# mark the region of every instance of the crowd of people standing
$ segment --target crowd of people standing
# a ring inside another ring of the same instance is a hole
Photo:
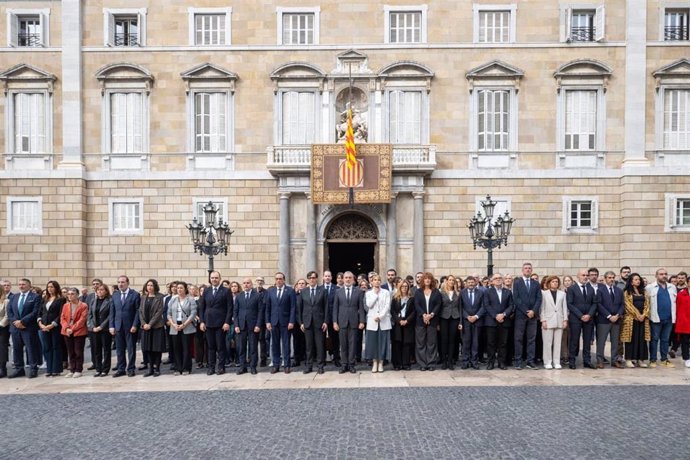
[[[676,367],[671,361],[680,347],[685,367],[690,367],[690,298],[685,271],[669,277],[667,270],[659,267],[652,282],[623,266],[618,276],[610,270],[601,276],[596,268],[579,270],[576,277],[537,276],[529,263],[524,263],[519,276],[495,274],[489,277],[445,275],[438,279],[428,272],[400,278],[394,269],[387,270],[385,282],[377,273],[361,274],[324,272],[322,282],[313,270],[290,287],[283,272],[276,272],[273,285],[267,288],[262,277],[243,279],[241,283],[222,279],[220,272],[211,272],[208,285],[192,285],[180,280],[168,283],[163,294],[156,279],[148,279],[139,292],[131,288],[128,276],[120,276],[113,288],[94,278],[90,294],[49,280],[44,289],[33,288],[29,279],[21,278],[16,293],[7,279],[0,294],[0,378],[26,376],[25,357],[31,379],[37,376],[41,365],[47,377],[80,378],[84,371],[84,351],[89,340],[94,377],[136,375],[136,352],[138,343],[144,359],[138,368],[147,377],[159,377],[164,363],[177,375],[193,373],[193,363],[209,375],[225,373],[228,367],[235,367],[238,375],[258,372],[258,368],[270,366],[270,373],[289,372],[303,364],[302,373],[324,373],[329,361],[342,373],[357,373],[357,364],[366,361],[374,373],[382,372],[388,363],[396,370],[433,371],[437,365],[444,369],[507,369],[510,365],[516,369],[576,369],[581,351],[584,368]],[[13,373],[7,375],[11,337]],[[116,350],[116,365],[112,365],[112,350]],[[610,355],[604,354],[610,341]]]

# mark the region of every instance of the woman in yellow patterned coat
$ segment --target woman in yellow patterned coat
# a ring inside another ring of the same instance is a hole
[[[638,366],[644,368],[648,367],[649,347],[648,347],[651,336],[649,319],[650,309],[650,298],[646,296],[644,282],[641,276],[636,273],[632,273],[628,279],[625,289],[624,296],[625,314],[623,320],[623,327],[621,333],[621,341],[624,343],[626,367],[630,368]]]

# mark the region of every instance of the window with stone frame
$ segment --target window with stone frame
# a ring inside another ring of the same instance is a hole
[[[144,229],[143,214],[143,198],[124,198],[120,199],[109,199],[109,233],[112,235],[135,235],[142,234]]]
[[[7,197],[7,225],[6,227],[8,234],[42,234],[42,197]]]
[[[388,96],[389,142],[395,144],[422,144],[422,101],[423,95],[422,91],[406,90],[401,90],[395,89],[388,92]]]
[[[393,6],[386,5],[384,8],[384,27],[385,31],[384,40],[385,43],[411,44],[418,43],[426,43],[427,39],[427,5]]]
[[[665,8],[663,18],[663,41],[686,41],[690,40],[689,25],[690,8]]]
[[[690,149],[690,88],[686,89],[678,88],[668,88],[664,89],[663,136],[663,148],[674,150],[686,150]]]
[[[313,45],[319,43],[319,7],[313,8],[298,9],[296,8],[278,8],[278,45]]]
[[[605,37],[605,6],[603,5],[588,7],[579,5],[565,5],[561,7],[561,41],[566,42],[589,42],[602,41]]]
[[[316,105],[318,101],[317,94],[313,91],[299,91],[283,91],[281,94],[281,104],[282,108],[281,115],[282,136],[281,145],[303,145],[315,143],[317,129],[316,122],[318,106]]]
[[[190,45],[203,46],[218,46],[231,44],[231,18],[232,8],[196,8],[188,7],[189,23],[189,41]]]
[[[599,202],[598,197],[588,196],[563,196],[563,233],[591,233],[598,231],[599,209]]]
[[[6,10],[7,18],[7,38],[8,46],[20,48],[45,47],[49,46],[49,25],[50,9],[21,9],[9,8]]]

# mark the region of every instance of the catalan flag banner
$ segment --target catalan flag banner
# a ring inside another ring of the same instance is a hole
[[[351,171],[356,165],[356,159],[357,155],[354,140],[354,135],[352,117],[352,109],[350,108],[347,113],[347,126],[345,138],[345,149],[347,166]]]

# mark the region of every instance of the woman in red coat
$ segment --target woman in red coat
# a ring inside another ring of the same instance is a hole
[[[682,358],[684,361],[685,367],[690,368],[690,294],[687,282],[687,273],[681,272],[677,275],[678,279],[676,305],[676,320],[675,331],[680,337],[682,352]]]
[[[67,297],[68,301],[63,307],[61,315],[61,332],[64,337],[67,348],[69,360],[69,370],[65,377],[70,378],[76,378],[81,377],[83,369],[85,341],[88,333],[87,327],[88,307],[86,303],[79,301],[79,292],[77,288],[69,288],[67,291]]]

